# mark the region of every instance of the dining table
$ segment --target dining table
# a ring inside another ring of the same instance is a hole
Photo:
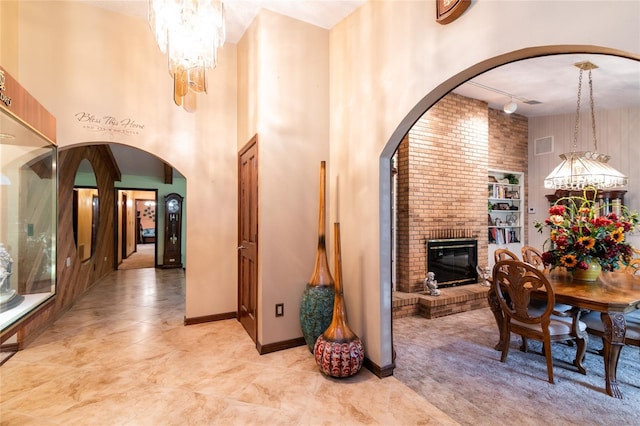
[[[617,380],[617,367],[621,349],[625,345],[626,323],[624,314],[635,310],[640,309],[640,276],[621,271],[601,272],[596,281],[583,281],[575,280],[569,271],[556,269],[550,272],[545,272],[545,276],[551,284],[554,290],[556,303],[569,305],[578,308],[580,312],[593,311],[599,312],[603,325],[603,355],[606,386],[606,394],[616,398],[622,398],[622,394],[619,388]],[[488,294],[488,302],[494,316],[500,332],[500,337],[495,349],[502,350],[503,344],[508,344],[508,336],[502,336],[502,327],[503,315],[493,285]],[[581,360],[576,360],[578,366]]]

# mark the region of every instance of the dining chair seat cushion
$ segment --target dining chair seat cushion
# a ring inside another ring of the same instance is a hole
[[[571,334],[572,321],[573,321],[571,317],[560,317],[555,315],[551,315],[550,319],[549,332],[551,336],[566,335]],[[533,330],[541,330],[541,324],[530,324],[519,321],[512,319],[510,324],[514,324],[524,328],[527,328]],[[578,324],[580,331],[584,331],[587,329],[587,325],[583,321],[579,321]]]

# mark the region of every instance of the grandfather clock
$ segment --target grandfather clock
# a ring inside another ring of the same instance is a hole
[[[163,268],[172,268],[181,267],[181,234],[182,212],[182,207],[183,197],[176,193],[172,193],[164,196],[165,214],[164,249],[163,262]]]

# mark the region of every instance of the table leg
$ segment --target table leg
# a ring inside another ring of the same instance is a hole
[[[603,340],[604,350],[603,357],[604,355],[606,387],[607,394],[613,397],[622,399],[622,394],[618,388],[617,377],[617,366],[621,349],[624,345],[626,329],[626,322],[623,314],[602,312],[601,317],[604,328]]]
[[[499,300],[495,291],[493,287],[491,287],[488,292],[487,297],[489,306],[494,316],[499,332],[499,340],[494,349],[498,351],[502,351],[504,344],[505,340],[503,334],[503,315]]]

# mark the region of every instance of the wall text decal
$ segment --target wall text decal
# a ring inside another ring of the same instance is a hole
[[[120,118],[110,115],[106,115],[99,117],[94,114],[87,112],[79,112],[74,115],[76,119],[82,126],[82,128],[95,132],[102,132],[110,134],[112,138],[114,134],[129,136],[132,135],[137,135],[145,129],[145,125],[138,122],[131,118]]]

